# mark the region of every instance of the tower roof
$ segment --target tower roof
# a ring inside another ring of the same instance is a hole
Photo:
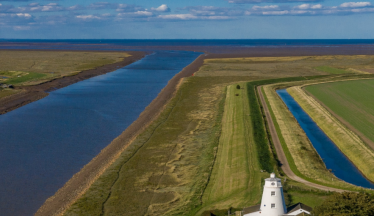
[[[271,173],[270,176],[271,177],[264,180],[267,181],[281,181],[281,179],[277,178],[276,179],[275,173]]]

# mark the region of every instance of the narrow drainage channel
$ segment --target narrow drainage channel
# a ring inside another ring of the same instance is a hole
[[[349,183],[366,188],[370,188],[374,189],[374,184],[364,177],[360,172],[354,165],[338,148],[331,140],[318,126],[312,119],[301,107],[284,88],[280,90],[277,90],[277,93],[281,98],[298,122],[299,124],[306,134],[314,147],[318,153],[321,157],[327,168],[327,169],[331,169],[335,176]]]

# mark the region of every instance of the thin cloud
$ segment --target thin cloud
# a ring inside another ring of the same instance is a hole
[[[134,12],[133,14],[143,16],[151,16],[154,14],[152,12],[146,11],[136,11],[138,12]]]
[[[169,7],[165,4],[162,4],[162,5],[156,8],[152,7],[151,9],[152,11],[163,12],[170,12],[171,11]]]
[[[277,7],[277,5],[261,6],[255,6],[250,10],[246,11],[245,15],[250,16],[315,16],[338,15],[349,15],[363,13],[374,13],[374,7],[372,7],[370,3],[366,2],[348,2],[342,4],[339,6],[334,6],[330,7],[324,6],[320,4],[303,4],[292,7],[287,6]]]
[[[76,18],[84,20],[90,20],[97,19],[101,19],[101,17],[94,15],[79,15],[77,16],[76,17]]]
[[[35,12],[54,12],[65,11],[82,10],[83,8],[77,5],[69,7],[65,7],[61,6],[56,3],[51,3],[44,5],[42,5],[38,3],[31,3],[27,5],[19,7],[9,7],[5,10],[2,10],[2,5],[0,5],[0,9],[1,11],[15,13],[26,12],[30,13]]]
[[[321,2],[324,0],[226,0],[230,3],[241,4],[250,4],[267,3],[287,3],[304,2]]]
[[[226,16],[198,16],[191,14],[172,14],[168,15],[160,15],[156,18],[167,20],[223,20],[232,19],[232,17]]]
[[[252,9],[255,10],[272,10],[277,9],[280,7],[277,5],[269,5],[265,6],[253,6]]]
[[[313,5],[309,4],[302,4],[300,5],[294,7],[294,8],[303,10],[310,9],[321,9],[322,7],[322,5],[320,4]]]
[[[189,14],[204,16],[231,16],[229,17],[236,16],[240,16],[244,14],[245,10],[246,9],[234,7],[236,8],[223,7],[205,6],[192,6],[188,7],[180,8],[182,10],[188,11]]]
[[[168,15],[159,15],[158,18],[165,19],[172,19],[176,20],[174,19],[184,20],[197,19],[198,17],[194,15],[190,14],[172,14]]]
[[[345,2],[347,3],[343,3],[339,6],[344,7],[354,8],[361,7],[366,7],[371,6],[371,3],[369,2]]]

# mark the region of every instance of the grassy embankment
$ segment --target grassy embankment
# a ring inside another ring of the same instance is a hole
[[[28,51],[2,50],[0,53],[1,58],[0,59],[0,83],[3,83],[19,85],[31,85],[55,78],[72,75],[84,70],[92,69],[97,67],[118,62],[129,56],[129,54],[121,52],[89,52],[79,51],[75,52],[69,51]]]
[[[203,200],[204,207],[200,212],[205,210],[220,209],[231,207],[240,208],[257,204],[262,193],[261,180],[268,177],[268,173],[260,173],[261,167],[258,157],[258,152],[256,148],[254,137],[251,135],[254,133],[253,126],[251,121],[247,91],[245,83],[241,83],[241,89],[237,89],[235,84],[228,86],[222,123],[222,130],[218,148],[217,158],[213,170],[208,186],[204,193]]]
[[[364,139],[366,138],[373,142],[374,142],[374,102],[370,99],[374,97],[374,82],[373,78],[368,80],[360,80],[329,83],[306,86],[304,89],[315,97],[332,111],[339,116],[356,129]]]
[[[149,214],[158,215],[172,215],[185,214],[192,211],[201,205],[201,197],[208,182],[216,153],[221,129],[221,121],[224,103],[224,91],[226,84],[221,84],[231,80],[221,78],[215,79],[210,78],[190,77],[182,85],[177,94],[167,106],[159,118],[148,127],[107,171],[96,181],[85,195],[77,201],[65,215],[120,215],[124,214],[139,215]],[[231,81],[237,81],[240,79],[234,77]]]
[[[309,181],[315,183],[331,187],[357,191],[362,189],[340,180],[327,170],[323,162],[304,132],[300,127],[297,122],[274,90],[281,87],[277,84],[273,85],[264,86],[263,89],[269,109],[271,114],[281,143],[291,169],[296,175]],[[309,82],[311,81],[305,81],[291,84],[280,84],[287,86],[300,84]],[[334,78],[338,80],[342,78]],[[331,78],[326,79],[331,81]]]
[[[357,135],[343,125],[343,124],[324,108],[313,98],[309,96],[299,87],[293,87],[286,90],[290,93],[290,94],[300,105],[304,110],[316,123],[336,145],[356,166],[366,177],[372,181],[374,181],[374,151],[367,146]]]
[[[313,57],[291,57],[287,58],[252,58],[221,60],[207,60],[202,68],[192,77],[186,79],[178,91],[176,96],[166,107],[161,116],[146,129],[121,156],[64,215],[119,215],[123,214],[144,215],[194,215],[200,210],[217,208],[222,209],[230,207],[243,207],[260,201],[261,197],[253,198],[243,202],[243,199],[250,198],[250,193],[261,187],[262,181],[244,185],[242,180],[236,184],[230,185],[230,175],[222,176],[222,169],[228,170],[226,166],[221,166],[226,160],[228,164],[235,164],[235,160],[243,157],[243,152],[237,151],[238,146],[244,145],[243,136],[247,139],[248,134],[244,135],[236,134],[235,139],[242,142],[232,147],[234,143],[228,134],[230,131],[229,126],[223,126],[221,122],[224,106],[225,94],[224,90],[227,85],[267,78],[277,78],[310,75],[322,75],[328,73],[315,70],[314,67],[324,65],[337,60],[318,61]],[[241,127],[248,127],[238,132],[248,133],[255,124],[261,125],[255,131],[249,139],[261,138],[265,144],[265,148],[261,145],[262,150],[268,151],[268,161],[272,161],[272,157],[267,140],[267,135],[263,125],[263,121],[255,93],[255,85],[267,84],[259,82],[247,86],[249,105],[244,102],[236,101],[244,95],[230,99],[234,104],[244,106],[224,118],[235,119],[249,111],[252,114],[242,121],[234,121]],[[292,202],[293,197],[302,198],[304,193],[312,189],[301,184],[287,180],[286,188]],[[261,163],[261,159],[257,158],[258,163],[255,163],[244,172],[247,178],[257,170],[266,169]],[[320,203],[328,194],[312,192],[312,196],[316,196],[314,203],[305,203],[312,205]],[[218,144],[227,149],[232,149],[234,154],[217,153]],[[221,188],[222,184],[231,186],[219,195],[220,191],[213,191],[212,187]],[[258,143],[248,142],[247,149],[257,149]],[[221,129],[228,135],[226,139],[221,139]],[[211,176],[213,165],[220,168],[214,168],[215,174]],[[234,169],[232,174],[235,176],[239,169]],[[259,154],[255,151],[245,154]],[[236,195],[243,197],[235,200]],[[246,167],[245,163],[239,165]],[[221,195],[226,196],[220,200]],[[216,158],[217,164],[213,164]],[[246,192],[240,192],[241,188]]]
[[[208,215],[212,212],[217,215],[226,215],[228,208],[239,209],[260,203],[263,179],[268,177],[269,173],[259,171],[265,168],[277,172],[277,168],[275,167],[273,155],[269,148],[267,137],[262,116],[255,92],[255,86],[261,84],[304,79],[306,78],[288,78],[288,79],[256,81],[245,84],[241,83],[242,89],[237,89],[235,84],[228,87],[222,123],[222,131],[219,144],[217,157],[209,183],[203,197],[203,208],[195,215]],[[311,206],[315,206],[321,204],[326,197],[331,194],[322,191],[314,190],[302,184],[288,180],[284,185],[286,194],[287,204],[291,205],[298,202],[304,202]]]
[[[338,147],[358,168],[367,178],[373,181],[374,177],[373,167],[374,161],[374,151],[367,145],[353,132],[346,127],[313,98],[309,96],[299,87],[294,87],[287,90],[301,106],[312,118],[317,124],[330,138]],[[353,82],[353,85],[363,85],[363,81],[350,81],[342,83],[349,84],[347,83]],[[365,115],[362,111],[358,111],[359,107],[356,107],[356,116]],[[366,99],[363,97],[355,98],[358,102]],[[361,93],[369,92],[367,88],[362,88]],[[362,104],[362,108],[370,110],[370,107],[364,108],[366,106]],[[352,89],[349,90],[342,90],[350,93]],[[337,107],[333,107],[338,110],[343,108]],[[368,116],[364,117],[363,116],[357,118],[369,118]],[[353,101],[346,101],[346,105]],[[350,106],[355,106],[360,104],[353,104]],[[331,84],[323,84],[327,86]],[[369,126],[371,122],[367,122]]]

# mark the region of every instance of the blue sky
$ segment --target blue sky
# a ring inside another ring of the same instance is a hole
[[[61,39],[202,39],[255,39],[262,38],[297,39],[370,38],[374,38],[374,2],[367,1],[355,2],[340,0],[190,0],[186,1],[168,0],[108,0],[104,1],[96,0],[0,0],[0,38]]]

